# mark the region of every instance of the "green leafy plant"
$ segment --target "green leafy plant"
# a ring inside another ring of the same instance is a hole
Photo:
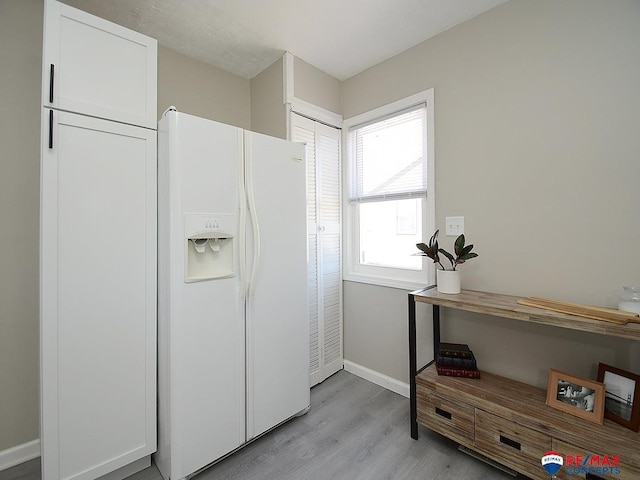
[[[436,230],[430,239],[428,244],[423,243],[415,244],[420,251],[414,255],[426,256],[432,259],[434,263],[438,263],[443,270],[447,270],[442,263],[441,264],[439,253],[445,256],[451,262],[451,270],[455,271],[458,265],[478,256],[477,253],[472,252],[473,244],[465,246],[465,240],[464,233],[458,236],[454,243],[454,250],[455,256],[443,249],[439,247],[437,238],[440,230]]]

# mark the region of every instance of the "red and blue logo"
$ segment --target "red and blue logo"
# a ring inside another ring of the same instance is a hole
[[[542,465],[549,474],[553,477],[562,467],[564,463],[563,457],[560,453],[553,451],[549,451],[542,457],[541,462]]]
[[[595,475],[621,475],[620,455],[566,455],[564,458],[559,452],[549,451],[541,458],[541,464],[552,478],[564,465],[567,475],[584,475],[588,474]]]

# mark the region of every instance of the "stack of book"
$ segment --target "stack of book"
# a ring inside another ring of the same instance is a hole
[[[480,372],[477,367],[476,360],[472,352],[467,344],[447,343],[440,343],[436,361],[436,370],[439,375],[473,378],[480,378]]]

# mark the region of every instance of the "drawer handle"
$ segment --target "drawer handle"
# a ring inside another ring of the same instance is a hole
[[[435,410],[437,414],[450,420],[452,417],[451,413],[448,412],[437,407],[436,406]]]
[[[518,450],[521,450],[521,445],[520,443],[510,439],[501,435],[500,436],[499,438],[501,443],[502,443]]]

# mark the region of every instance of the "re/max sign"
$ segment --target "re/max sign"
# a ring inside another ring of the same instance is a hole
[[[565,466],[587,466],[585,465],[594,466],[620,466],[620,455],[565,455]]]

